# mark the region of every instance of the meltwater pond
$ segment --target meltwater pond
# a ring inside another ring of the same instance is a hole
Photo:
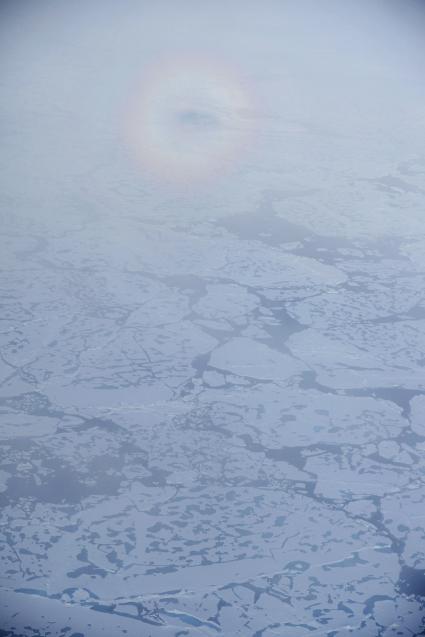
[[[420,2],[356,2],[238,3],[61,2],[3,3],[1,10],[1,144],[0,501],[0,637],[200,637],[411,636],[425,634],[425,119],[425,88],[421,81],[425,16]]]

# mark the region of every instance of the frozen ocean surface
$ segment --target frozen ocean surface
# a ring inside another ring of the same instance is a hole
[[[425,591],[425,85],[423,78],[425,7],[418,1],[230,2],[41,2],[3,2],[0,7],[1,247],[0,400],[0,637],[306,637],[393,637],[425,634]]]

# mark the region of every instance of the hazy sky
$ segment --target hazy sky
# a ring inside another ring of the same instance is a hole
[[[90,215],[102,206],[140,213],[139,196],[143,191],[147,208],[162,205],[172,197],[189,197],[186,209],[188,220],[198,206],[221,215],[224,200],[227,210],[243,210],[261,199],[262,190],[321,189],[316,202],[321,222],[347,233],[342,217],[353,214],[349,204],[367,184],[361,179],[385,175],[405,159],[422,155],[425,127],[423,70],[425,13],[420,2],[369,1],[232,3],[194,2],[124,2],[6,2],[2,3],[1,56],[2,196],[14,205],[14,214],[45,216],[55,223],[66,223],[65,217],[83,205]],[[382,202],[376,201],[374,216],[358,207],[350,232],[402,231],[397,222],[378,212]],[[186,168],[170,147],[182,149],[182,133],[185,138]],[[198,179],[203,164],[216,181]],[[183,75],[190,73],[193,81],[189,89],[182,88]],[[328,207],[339,208],[337,219],[333,219]],[[416,220],[414,213],[408,220],[414,232]],[[179,179],[171,178],[179,163]],[[173,81],[180,89],[173,93]]]

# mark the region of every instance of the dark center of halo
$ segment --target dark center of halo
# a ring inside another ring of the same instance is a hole
[[[185,127],[204,129],[209,129],[217,127],[219,125],[219,121],[217,117],[207,112],[200,111],[196,110],[181,110],[176,115],[176,119],[179,124]]]

